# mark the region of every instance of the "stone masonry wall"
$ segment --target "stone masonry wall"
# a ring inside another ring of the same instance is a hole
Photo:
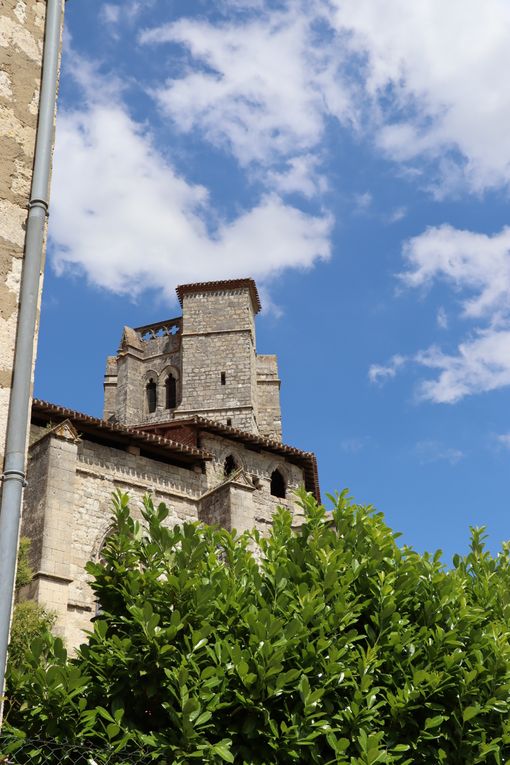
[[[258,402],[258,416],[257,421],[259,433],[264,436],[278,441],[282,441],[282,428],[280,402],[280,380],[278,376],[277,359],[276,355],[257,355],[257,377],[256,386]]]
[[[0,463],[3,463],[4,442],[10,393],[20,285],[25,236],[25,224],[29,199],[37,123],[46,5],[42,0],[3,0],[0,4]]]
[[[104,419],[114,418],[118,422],[128,425],[154,423],[173,419],[175,410],[166,410],[166,396],[165,381],[170,371],[177,380],[177,404],[181,399],[181,362],[180,335],[172,335],[142,340],[134,337],[135,331],[129,328],[128,338],[130,344],[120,350],[119,357],[108,357],[107,361],[104,385]],[[146,385],[151,378],[157,385],[157,410],[152,413],[148,413]]]
[[[278,505],[286,507],[290,510],[297,525],[302,516],[302,512],[294,493],[298,488],[304,484],[304,476],[301,468],[272,453],[263,451],[258,452],[245,448],[240,444],[218,436],[202,434],[202,447],[216,457],[207,464],[207,482],[210,487],[218,485],[224,478],[224,463],[227,456],[232,454],[237,465],[251,478],[256,490],[252,493],[249,505],[253,502],[253,507],[250,511],[253,519],[253,526],[266,534],[272,517]],[[273,497],[270,492],[271,474],[276,469],[280,470],[285,480],[287,489],[287,495],[285,499]]]
[[[75,427],[67,421],[52,427],[33,427],[27,487],[24,506],[22,533],[32,538],[32,564],[36,574],[34,581],[23,595],[35,598],[57,614],[56,630],[72,648],[79,644],[95,613],[95,603],[85,567],[88,560],[97,558],[111,526],[111,494],[117,490],[129,493],[133,515],[139,518],[144,495],[151,493],[155,503],[162,501],[171,509],[167,524],[198,520],[241,531],[254,527],[267,534],[273,513],[278,505],[289,507],[297,524],[300,512],[292,491],[304,482],[301,468],[267,451],[256,452],[228,438],[202,433],[202,447],[214,457],[206,463],[205,473],[199,465],[189,469],[141,455],[137,446],[128,446],[126,450],[79,438]],[[270,494],[271,474],[276,467],[284,476],[287,488],[286,499],[278,499]],[[230,479],[223,473],[227,455],[234,456],[238,469]]]
[[[86,561],[97,557],[111,524],[112,493],[117,490],[129,492],[133,515],[139,519],[143,496],[150,492],[156,504],[164,500],[171,512],[166,522],[171,525],[188,520],[198,520],[198,499],[206,490],[206,476],[200,471],[183,468],[85,440],[73,442],[38,428],[35,432],[36,441],[31,445],[28,487],[25,496],[22,533],[32,539],[32,564],[37,575],[24,596],[35,598],[57,614],[56,630],[73,647],[80,643],[95,611],[95,602],[85,569]]]
[[[251,432],[256,432],[256,410],[257,404],[255,392],[256,366],[254,316],[250,293],[248,288],[185,294],[183,298],[182,371],[182,402],[174,416],[182,418],[196,413],[224,423]]]

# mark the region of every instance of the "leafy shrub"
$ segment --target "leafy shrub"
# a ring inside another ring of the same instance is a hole
[[[104,548],[102,562],[87,564],[102,612],[77,656],[69,661],[60,641],[47,636],[33,644],[29,674],[11,673],[7,719],[10,732],[20,736],[83,741],[127,751],[137,746],[160,763],[234,763],[253,765],[304,763],[367,765],[377,763],[466,765],[510,762],[510,561],[508,544],[495,559],[484,548],[482,530],[472,530],[471,551],[446,570],[438,555],[422,555],[399,545],[380,514],[351,503],[344,493],[338,496],[331,516],[307,494],[300,496],[307,520],[299,531],[292,530],[289,512],[278,510],[268,539],[192,524],[168,528],[163,525],[168,511],[145,500],[144,528],[130,516],[127,496],[118,494],[115,504],[116,529]]]
[[[23,671],[25,660],[29,653],[31,644],[33,640],[51,629],[55,621],[55,615],[40,605],[31,600],[23,600],[14,606],[10,635],[9,652],[9,669]],[[15,586],[16,598],[21,588],[29,584],[33,578],[33,572],[29,562],[31,541],[28,537],[21,537],[19,542]]]

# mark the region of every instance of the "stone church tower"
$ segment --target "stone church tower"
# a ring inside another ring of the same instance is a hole
[[[105,398],[104,419],[128,425],[149,425],[197,415],[252,433],[281,441],[280,388],[276,356],[256,354],[255,315],[261,310],[256,284],[250,278],[226,281],[183,285],[177,291],[184,316],[137,328],[125,328],[118,355],[108,358],[105,382]]]
[[[57,614],[57,629],[71,648],[81,642],[96,608],[85,568],[86,561],[97,558],[111,529],[111,494],[117,490],[130,493],[132,510],[138,516],[142,498],[147,492],[170,508],[167,524],[198,521],[241,532],[254,528],[265,535],[278,505],[287,507],[298,525],[302,513],[294,491],[302,485],[320,499],[315,455],[282,443],[277,356],[257,355],[255,341],[255,316],[261,308],[256,286],[252,278],[182,285],[176,290],[183,309],[180,317],[135,328],[124,328],[118,354],[107,359],[103,420],[38,399],[33,403],[27,491],[25,491],[22,533],[32,539],[32,565],[36,576],[23,595],[41,602]]]

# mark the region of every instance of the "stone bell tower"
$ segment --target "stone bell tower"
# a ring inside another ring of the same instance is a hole
[[[176,289],[182,308],[182,317],[137,328],[125,328],[118,354],[108,358],[105,380],[105,419],[129,425],[140,426],[199,416],[246,432],[281,440],[281,423],[277,361],[275,355],[257,355],[255,340],[255,317],[261,308],[255,282],[249,278],[182,285]]]

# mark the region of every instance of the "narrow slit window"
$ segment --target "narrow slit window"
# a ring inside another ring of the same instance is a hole
[[[280,498],[286,498],[286,485],[283,476],[278,469],[277,469],[272,472],[271,479],[270,489],[271,495]]]
[[[174,409],[177,405],[177,382],[175,377],[170,373],[166,379],[165,383],[166,395],[166,409]]]
[[[221,385],[225,385],[226,383],[226,374],[223,370],[223,372],[221,372]]]
[[[226,426],[232,426],[232,420],[231,418],[227,418],[226,424],[228,425]]]
[[[155,381],[151,378],[146,386],[147,408],[149,413],[155,412],[157,407],[157,386]]]

